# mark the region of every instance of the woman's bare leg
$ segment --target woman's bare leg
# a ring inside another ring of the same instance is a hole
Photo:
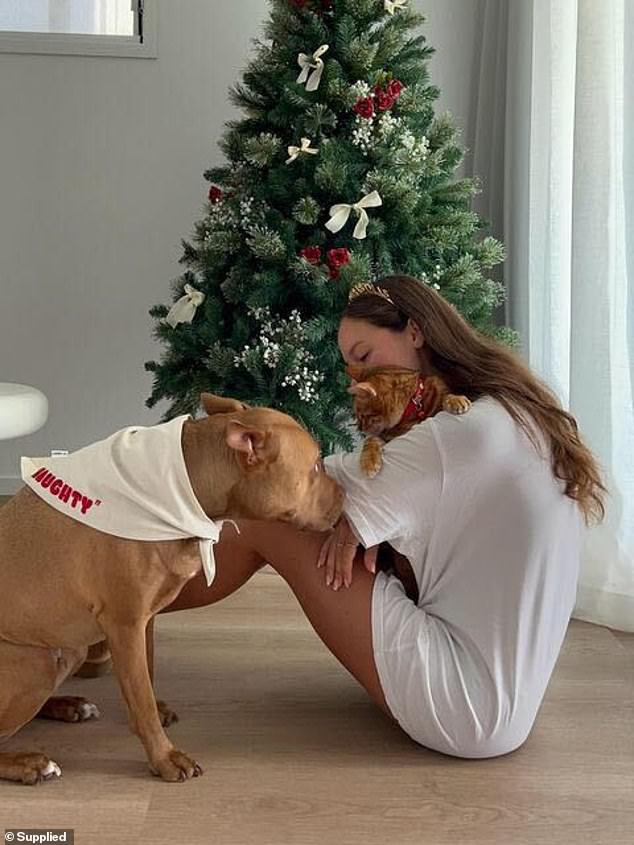
[[[201,574],[187,583],[176,600],[162,612],[168,612],[202,606],[219,601],[234,592],[267,562],[284,578],[295,595],[316,632],[331,652],[365,688],[373,700],[390,715],[378,677],[372,649],[371,604],[374,576],[361,565],[355,565],[353,582],[349,588],[343,587],[336,592],[325,584],[324,570],[317,568],[316,564],[324,536],[317,533],[301,531],[281,523],[239,522],[240,536],[227,527],[223,532],[221,540],[214,548],[216,563],[216,578],[209,588]]]

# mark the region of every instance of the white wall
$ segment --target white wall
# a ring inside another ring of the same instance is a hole
[[[460,132],[459,141],[467,151],[464,168],[464,172],[471,174],[471,154],[476,124],[475,107],[476,103],[480,69],[481,30],[486,0],[415,0],[415,4],[428,18],[423,30],[430,45],[437,49],[430,63],[431,81],[441,89],[441,95],[437,105],[437,114],[449,110],[453,115]]]
[[[44,429],[28,437],[0,443],[0,494],[16,490],[19,456],[47,454],[52,448],[76,449],[130,423],[157,423],[162,410],[143,407],[152,383],[142,364],[161,352],[150,336],[152,322],[147,313],[149,306],[168,299],[169,281],[179,274],[180,237],[188,237],[201,212],[207,188],[202,170],[223,160],[215,145],[226,120],[235,114],[225,95],[248,59],[250,38],[257,36],[266,13],[266,0],[160,0],[158,60],[67,56],[0,55],[0,380],[31,384],[43,389],[50,401],[50,417]],[[427,38],[438,51],[432,62],[432,78],[443,91],[439,109],[450,109],[464,128],[463,141],[470,145],[473,128],[472,83],[481,0],[415,0],[428,15]]]

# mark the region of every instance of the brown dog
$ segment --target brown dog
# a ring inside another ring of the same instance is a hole
[[[146,652],[146,629],[156,613],[174,600],[184,584],[201,570],[202,560],[197,538],[152,542],[120,538],[86,525],[52,507],[30,489],[25,487],[0,510],[0,565],[3,577],[0,604],[0,740],[10,737],[36,715],[75,721],[98,715],[95,707],[80,699],[51,699],[58,686],[83,663],[89,646],[107,639],[120,686],[127,705],[131,727],[144,745],[152,772],[171,782],[202,774],[198,763],[174,747],[163,730],[152,687]],[[249,518],[286,521],[319,531],[328,530],[340,516],[344,496],[336,483],[321,471],[318,444],[296,421],[284,414],[265,408],[250,408],[234,400],[203,394],[202,403],[209,417],[183,422],[181,438],[182,454],[193,494],[210,520]],[[60,774],[59,767],[44,754],[0,753],[0,778],[32,783]]]

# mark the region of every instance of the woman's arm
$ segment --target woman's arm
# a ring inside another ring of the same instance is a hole
[[[384,446],[382,470],[375,478],[367,478],[360,469],[359,452],[331,455],[325,459],[325,470],[339,482],[346,492],[344,507],[345,521],[323,546],[320,562],[326,566],[327,578],[334,585],[339,574],[341,583],[349,584],[356,545],[359,541],[368,550],[372,549],[372,555],[366,563],[367,568],[376,561],[376,547],[382,543],[395,543],[397,547],[407,538],[419,539],[424,544],[432,529],[436,510],[442,489],[443,475],[442,461],[432,428],[434,420],[429,420]]]

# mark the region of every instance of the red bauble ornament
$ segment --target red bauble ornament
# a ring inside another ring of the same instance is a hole
[[[321,261],[321,248],[318,246],[309,246],[302,249],[299,254],[301,258],[305,259],[309,263],[315,265],[319,264]]]
[[[223,191],[218,187],[213,184],[210,188],[208,195],[209,200],[213,205],[221,201],[223,197]]]
[[[374,104],[371,96],[358,100],[353,107],[354,111],[362,117],[367,119],[373,116],[374,112]]]

